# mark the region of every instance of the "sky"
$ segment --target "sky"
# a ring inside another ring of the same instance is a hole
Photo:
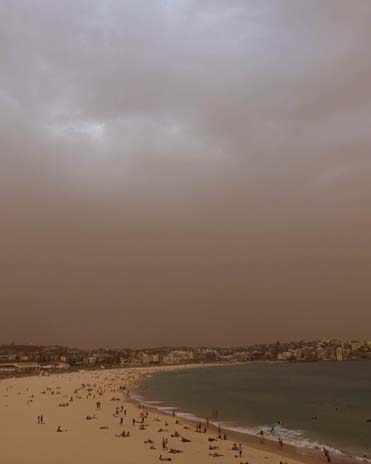
[[[371,86],[371,2],[361,0],[63,0],[1,0],[0,13],[0,342],[63,344],[82,347],[148,347],[162,345],[237,345],[281,340],[342,337],[371,339]]]

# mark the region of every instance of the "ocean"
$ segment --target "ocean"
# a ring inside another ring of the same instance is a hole
[[[371,362],[320,362],[316,363],[294,363],[252,364],[220,366],[160,372],[148,377],[138,388],[135,395],[153,407],[170,412],[174,407],[177,411],[177,415],[192,419],[212,417],[212,411],[218,410],[218,417],[214,422],[221,423],[224,428],[254,435],[263,429],[266,436],[276,440],[280,436],[287,442],[299,447],[314,448],[325,446],[337,453],[345,453],[356,457],[371,456],[371,422],[366,421],[371,418]]]

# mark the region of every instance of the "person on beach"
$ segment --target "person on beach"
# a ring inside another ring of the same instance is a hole
[[[182,452],[184,451],[176,449],[172,448],[170,448],[169,453],[174,454],[184,453]]]
[[[238,447],[239,455],[240,459],[242,457],[243,447],[242,449],[242,444],[240,443]]]
[[[332,462],[331,461],[331,459],[329,451],[324,447],[323,448],[324,455],[328,463]]]
[[[278,438],[279,445],[282,450],[283,447],[283,441],[281,437]]]

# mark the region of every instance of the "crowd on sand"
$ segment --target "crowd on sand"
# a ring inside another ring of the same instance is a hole
[[[192,462],[203,462],[214,461],[222,463],[251,464],[259,464],[266,462],[273,464],[287,464],[282,451],[284,444],[281,438],[278,439],[276,452],[268,451],[266,453],[252,449],[247,445],[234,440],[221,425],[211,425],[208,417],[197,423],[193,423],[178,416],[175,409],[166,414],[159,412],[131,399],[130,391],[145,373],[134,370],[121,370],[90,373],[79,378],[79,373],[59,375],[58,380],[48,385],[48,378],[44,379],[43,384],[48,386],[37,392],[32,385],[26,386],[25,391],[17,393],[25,400],[26,407],[31,407],[38,397],[37,406],[40,409],[34,417],[34,424],[42,426],[52,421],[56,433],[70,433],[74,431],[68,423],[68,414],[57,414],[59,408],[68,408],[67,412],[73,414],[83,409],[73,407],[82,402],[86,413],[81,419],[82,423],[86,421],[95,423],[97,430],[110,435],[114,440],[135,441],[135,447],[127,447],[122,443],[124,457],[126,447],[131,454],[140,446],[146,446],[152,453],[151,461],[169,461],[190,462],[184,458],[188,455]],[[43,398],[54,399],[57,407],[54,411],[52,418],[43,411]],[[4,398],[12,387],[10,379],[5,386]],[[300,460],[291,460],[289,464],[297,464]],[[74,376],[72,380],[65,377]]]

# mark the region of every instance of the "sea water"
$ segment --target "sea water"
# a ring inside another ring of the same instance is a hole
[[[287,442],[297,446],[312,448],[325,446],[355,456],[371,455],[371,422],[366,421],[371,418],[371,362],[359,362],[278,363],[268,364],[248,364],[210,367],[160,372],[155,374],[142,383],[136,393],[152,405],[169,412],[175,408],[180,416],[191,418],[212,418],[213,411],[218,410],[218,417],[213,422],[222,423],[224,428],[256,435],[262,429],[267,437],[274,439],[280,436]]]

